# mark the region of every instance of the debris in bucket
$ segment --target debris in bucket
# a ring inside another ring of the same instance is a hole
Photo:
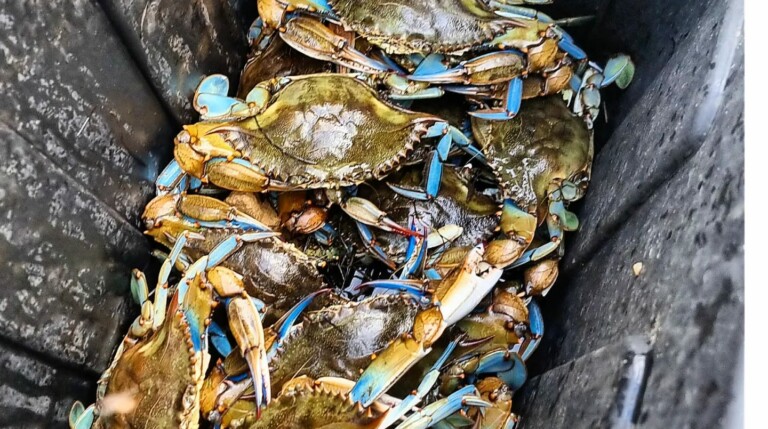
[[[637,262],[632,265],[632,270],[635,276],[639,276],[643,273],[644,269],[644,264],[641,262]]]
[[[157,179],[157,195],[142,213],[148,235],[167,251],[153,293],[144,274],[135,270],[130,288],[139,313],[99,384],[96,404],[86,408],[78,402],[71,410],[70,426],[80,429],[94,426],[195,427],[205,420],[215,427],[288,428],[328,427],[455,427],[512,428],[519,419],[512,411],[512,394],[526,382],[526,364],[543,336],[543,320],[538,301],[556,282],[565,231],[575,231],[580,221],[567,205],[583,197],[591,178],[594,121],[600,111],[600,89],[614,82],[624,89],[635,70],[627,55],[616,55],[602,67],[591,61],[558,22],[532,9],[498,3],[437,3],[335,1],[331,10],[325,2],[264,1],[258,3],[261,14],[249,31],[252,51],[235,98],[223,74],[203,78],[192,99],[201,121],[184,126],[173,142],[174,158]],[[109,397],[135,391],[135,408],[109,406]],[[399,12],[407,4],[411,14]]]

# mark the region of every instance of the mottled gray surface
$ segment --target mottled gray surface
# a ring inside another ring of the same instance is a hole
[[[724,25],[726,2],[710,2],[697,7],[705,12],[699,22],[687,23],[690,33],[677,29],[674,55],[649,79],[637,77],[645,92],[619,118],[615,131],[596,158],[594,166],[594,182],[579,212],[583,227],[568,246],[561,280],[543,302],[546,332],[542,346],[531,359],[532,374],[538,374],[519,396],[519,411],[527,416],[523,428],[556,427],[564,421],[572,427],[605,426],[617,391],[617,381],[609,376],[621,365],[620,359],[605,358],[601,365],[592,363],[594,351],[622,342],[627,336],[640,334],[651,338],[653,363],[640,414],[641,427],[722,427],[731,400],[743,335],[743,155],[743,53],[740,10],[734,10],[734,19]],[[637,278],[631,268],[638,261],[644,266]],[[639,61],[638,74],[645,68]]]
[[[174,0],[104,0],[103,4],[139,65],[151,82],[175,119],[182,124],[197,121],[198,115],[191,107],[191,94],[206,74],[222,73],[228,76],[233,84],[233,94],[245,61],[246,48],[245,27],[241,16],[236,15],[242,2],[211,0],[178,1]]]
[[[0,344],[0,406],[0,427],[36,428],[65,427],[70,407],[74,400],[92,397],[94,388],[93,384],[82,380],[81,375],[69,370],[58,368],[39,360],[39,356],[31,355],[15,347]]]
[[[39,2],[16,0],[1,0],[0,5],[0,61],[0,91],[3,95],[3,107],[0,111],[0,121],[26,138],[30,150],[38,150],[71,177],[89,187],[98,198],[130,221],[136,221],[150,189],[150,182],[157,173],[159,161],[152,151],[158,143],[171,141],[168,119],[112,29],[101,9],[88,0]]]
[[[105,369],[125,320],[130,268],[146,264],[148,248],[146,240],[139,231],[94,196],[90,189],[69,176],[48,158],[30,147],[30,142],[0,123],[0,212],[2,216],[0,227],[0,269],[4,283],[0,291],[0,336],[70,364],[82,365],[97,370]]]

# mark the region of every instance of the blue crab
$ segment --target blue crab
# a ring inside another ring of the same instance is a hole
[[[367,405],[397,382],[413,365],[430,353],[433,344],[437,342],[447,328],[453,325],[471,312],[491,290],[500,278],[503,271],[484,261],[484,249],[482,245],[478,245],[467,254],[462,264],[449,272],[446,276],[439,280],[428,281],[425,289],[418,288],[422,282],[405,280],[385,280],[369,282],[368,285],[399,290],[409,290],[430,300],[432,304],[417,314],[410,334],[398,338],[382,351],[366,369],[350,393],[353,399]]]
[[[345,189],[372,179],[381,179],[399,168],[422,139],[439,137],[439,141],[429,158],[430,171],[427,183],[427,194],[439,185],[442,166],[453,146],[472,151],[468,138],[458,129],[436,116],[406,110],[381,100],[373,89],[356,75],[319,74],[276,79],[260,84],[249,93],[245,100],[227,97],[228,85],[225,77],[218,75],[209,76],[201,84],[195,96],[195,107],[201,112],[202,122],[184,127],[175,140],[175,159],[159,178],[158,187],[163,193],[176,192],[181,185],[194,180],[226,189],[251,192],[323,189],[329,204],[337,203],[354,219],[365,224],[407,235],[413,235],[412,231],[395,223],[369,201],[349,194]]]
[[[465,175],[461,167],[445,166],[441,178],[441,191],[435,198],[426,200],[414,200],[401,195],[383,182],[375,183],[359,189],[358,194],[373,202],[385,211],[398,224],[409,224],[416,222],[428,228],[427,247],[434,256],[449,246],[473,246],[490,238],[499,221],[495,215],[498,210],[498,204],[491,198],[481,193]],[[360,227],[361,238],[369,251],[390,266],[404,263],[408,258],[408,251],[413,248],[412,240],[392,233],[383,233],[375,234],[369,229]],[[408,167],[389,179],[397,184],[398,190],[418,188],[423,181],[421,167]]]
[[[482,247],[478,247],[468,255],[464,264],[440,281],[431,282],[426,291],[407,282],[394,282],[391,287],[404,289],[410,295],[392,295],[374,296],[359,303],[350,303],[310,313],[305,321],[286,334],[271,361],[271,378],[275,390],[299,373],[314,377],[329,375],[357,381],[350,387],[349,398],[365,407],[371,406],[415,363],[430,352],[431,348],[446,328],[470,312],[497,281],[502,272],[482,262]],[[426,374],[415,395],[408,395],[406,399],[410,405],[400,405],[397,413],[389,416],[388,424],[408,410],[426,395],[439,377],[440,370],[458,343],[456,339],[443,352],[441,356]],[[251,415],[247,404],[230,401],[232,391],[241,392],[241,388],[217,390],[217,400],[209,402],[210,410],[215,410],[229,421],[238,420]],[[248,381],[241,381],[239,385],[246,389]],[[335,352],[328,353],[330,346]]]
[[[551,240],[534,249],[527,250],[508,267],[513,267],[541,259],[561,247],[563,231],[577,230],[578,220],[574,214],[566,210],[565,205],[582,197],[589,182],[593,152],[592,132],[586,122],[571,112],[563,101],[556,96],[527,100],[516,119],[508,121],[491,121],[478,118],[472,118],[473,135],[498,180],[503,200],[503,208],[500,226],[509,239],[501,241],[520,250],[528,248],[534,239],[534,234],[539,224],[545,221]]]
[[[473,113],[486,118],[507,119],[516,113],[522,94],[522,78],[529,73],[541,72],[545,79],[559,70],[569,70],[569,60],[584,61],[587,55],[573,43],[573,39],[545,14],[519,6],[519,1],[442,0],[398,1],[375,3],[346,0],[261,0],[258,4],[260,18],[254,28],[257,39],[270,37],[276,31],[287,44],[309,56],[363,72],[387,75],[384,79],[400,98],[438,96],[439,91],[425,96],[426,89],[418,83],[489,85],[509,82],[505,107]],[[354,41],[358,36],[381,51],[369,55],[355,48]],[[402,67],[406,63],[419,65],[408,77]],[[353,34],[346,37],[338,31],[338,27]],[[560,76],[552,81],[552,85],[563,80]],[[396,63],[391,57],[406,57]]]
[[[230,327],[241,355],[247,363],[251,383],[253,383],[257,406],[270,400],[270,387],[263,328],[259,312],[253,300],[246,294],[241,275],[218,265],[244,242],[260,240],[271,237],[272,233],[259,232],[242,235],[239,241],[227,240],[190,265],[175,288],[169,288],[168,279],[172,268],[177,261],[187,240],[202,238],[193,233],[186,232],[178,236],[169,256],[163,264],[154,293],[154,301],[150,301],[148,288],[143,274],[135,270],[131,288],[134,298],[141,303],[141,314],[131,326],[129,332],[119,347],[111,365],[100,378],[96,404],[86,408],[78,402],[73,406],[70,416],[70,426],[76,429],[111,427],[166,427],[197,428],[199,418],[199,397],[210,359],[208,350],[209,328],[214,309],[221,303],[226,307]],[[131,406],[118,410],[106,406],[109,397],[118,398]]]
[[[311,293],[328,287],[317,267],[322,262],[309,257],[293,245],[279,238],[277,233],[271,233],[271,236],[262,240],[246,242],[221,263],[225,266],[241,274],[248,294],[266,303],[266,317],[268,321],[275,320],[304,297]],[[208,196],[196,195],[169,194],[156,197],[146,207],[142,217],[147,229],[146,233],[168,248],[174,247],[177,237],[190,231],[204,238],[186,243],[181,257],[189,259],[199,258],[210,253],[217,245],[239,235],[257,231],[270,232],[266,225],[223,201]]]

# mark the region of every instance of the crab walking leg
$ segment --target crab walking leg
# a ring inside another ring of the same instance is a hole
[[[133,270],[131,281],[131,290],[133,298],[141,305],[141,313],[131,326],[131,334],[136,337],[142,337],[152,330],[158,329],[164,323],[168,298],[168,280],[171,271],[179,257],[188,239],[192,238],[197,239],[203,238],[198,234],[184,231],[177,239],[168,257],[164,261],[160,270],[156,287],[154,293],[154,302],[150,302],[146,278],[140,270]]]
[[[387,185],[395,192],[405,197],[422,201],[434,199],[438,194],[442,177],[443,165],[447,161],[452,148],[455,146],[463,150],[473,157],[479,157],[483,160],[482,154],[473,147],[470,140],[460,130],[449,124],[444,122],[438,122],[430,127],[423,137],[427,138],[434,137],[441,137],[435,150],[431,153],[427,162],[427,176],[425,190],[409,189],[388,183]]]
[[[479,393],[475,387],[471,385],[459,390],[447,397],[428,405],[410,416],[395,429],[425,429],[445,419],[456,412],[469,406],[482,408],[491,407],[492,405],[480,398]]]
[[[525,362],[531,356],[538,346],[544,334],[544,329],[543,316],[540,308],[535,299],[531,299],[528,305],[530,325],[530,337],[525,341],[521,347],[522,352],[520,356]]]
[[[434,305],[416,315],[412,334],[398,338],[379,354],[364,372],[350,393],[352,400],[367,406],[374,402],[379,396],[390,388],[414,364],[429,353],[433,344],[442,334],[444,330],[471,312],[494,286],[501,276],[502,271],[493,267],[483,260],[483,246],[479,245],[470,251],[461,267],[457,268],[437,285],[433,298]]]
[[[405,260],[401,268],[400,279],[406,279],[419,273],[423,270],[426,258],[426,254],[428,247],[428,240],[429,232],[427,227],[422,225],[417,226],[413,221],[411,229],[418,232],[420,236],[413,236],[409,237],[409,242],[405,257]]]
[[[393,270],[397,267],[395,263],[377,243],[376,238],[374,234],[367,225],[359,221],[355,221],[358,232],[363,244],[370,254],[377,258],[391,269]]]
[[[164,195],[170,193],[176,194],[185,191],[191,187],[190,177],[181,167],[175,159],[166,166],[157,178],[155,182],[157,195]]]
[[[429,372],[424,377],[415,391],[411,394],[403,399],[398,406],[389,411],[381,427],[387,427],[397,421],[420,402],[429,392],[437,381],[440,375],[440,370],[455,349],[460,339],[452,341],[440,357],[431,368]]]
[[[567,210],[564,203],[578,199],[577,194],[570,194],[565,190],[576,188],[576,185],[569,182],[565,182],[560,188],[550,193],[547,221],[547,226],[550,237],[550,241],[534,249],[529,249],[517,260],[509,266],[510,269],[515,268],[528,263],[538,261],[551,254],[555,251],[562,245],[563,235],[564,231],[574,231],[578,229],[579,221],[575,214]]]

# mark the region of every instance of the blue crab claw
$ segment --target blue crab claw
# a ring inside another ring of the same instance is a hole
[[[625,54],[619,54],[609,59],[603,71],[604,79],[602,83],[602,88],[615,82],[619,88],[624,89],[630,84],[634,76],[635,70],[634,64],[629,56]]]
[[[179,193],[185,190],[189,183],[188,179],[189,177],[181,168],[177,161],[174,159],[165,167],[156,180],[156,189],[158,195],[164,195],[170,193]]]
[[[214,74],[206,77],[200,82],[195,92],[199,94],[221,95],[226,96],[229,91],[229,81],[227,77],[221,74]]]
[[[387,346],[372,362],[359,378],[350,392],[350,399],[354,402],[359,402],[365,407],[369,406],[386,391],[406,372],[418,361],[430,352],[432,348],[425,348],[423,343],[418,341],[411,336],[398,338]]]
[[[226,304],[230,329],[238,345],[239,350],[248,364],[254,388],[257,410],[259,414],[261,405],[269,402],[271,398],[268,362],[265,346],[265,341],[263,329],[258,311],[249,298],[240,296],[227,299]]]
[[[533,298],[528,302],[530,339],[521,347],[522,352],[520,357],[526,362],[538,346],[544,333],[544,327],[543,316],[540,307]]]
[[[400,424],[396,429],[424,429],[434,425],[466,407],[480,407],[482,408],[491,407],[492,405],[480,398],[475,387],[471,385],[458,390],[449,396],[433,403],[413,414]]]
[[[515,76],[510,74],[516,72],[518,75],[524,71],[524,55],[519,51],[511,49],[482,55],[463,62],[453,68],[448,69],[433,67],[431,73],[411,74],[408,79],[419,82],[427,82],[435,84],[470,84],[487,85],[505,82]]]
[[[429,392],[437,381],[440,375],[440,370],[461,340],[460,338],[451,342],[429,371],[423,378],[415,391],[402,400],[398,406],[390,410],[381,427],[387,427],[398,420],[421,401]]]
[[[382,211],[374,204],[368,200],[358,197],[349,197],[339,205],[346,213],[354,219],[364,224],[376,227],[389,232],[394,232],[405,236],[418,235],[418,233],[402,226],[387,217],[386,213]]]
[[[377,244],[375,236],[371,230],[363,222],[355,221],[359,234],[365,247],[371,254],[393,270],[396,269],[396,265],[381,247]]]
[[[513,390],[518,390],[525,382],[527,378],[527,370],[523,358],[516,353],[505,350],[498,350],[489,353],[481,357],[476,372],[478,374],[495,374]]]
[[[367,56],[353,47],[346,38],[335,33],[319,20],[312,18],[297,15],[287,21],[280,30],[280,37],[292,48],[304,54],[313,58],[338,64],[364,73],[377,72],[387,72],[392,71],[388,65]]]
[[[550,201],[549,208],[549,213],[556,216],[559,226],[565,231],[575,231],[578,229],[579,223],[578,217],[574,213],[567,210],[564,205],[562,199],[557,199],[559,200]]]
[[[256,219],[233,207],[225,202],[209,196],[194,194],[186,194],[177,197],[176,207],[186,221],[208,228],[231,228],[246,231],[270,231],[269,227]]]
[[[93,404],[88,407],[86,409],[81,402],[75,401],[72,407],[68,418],[70,429],[90,429],[94,421],[95,415],[94,416],[95,408]]]
[[[469,114],[480,119],[491,120],[508,120],[514,117],[519,112],[522,101],[523,89],[523,83],[522,79],[518,77],[511,80],[508,85],[504,102],[504,107],[495,109],[485,109],[474,111],[470,111]]]
[[[586,59],[587,57],[586,53],[574,43],[572,38],[570,36],[564,37],[565,32],[561,30],[561,37],[558,43],[558,47],[564,51],[576,60],[579,61]]]
[[[422,60],[419,63],[417,67],[413,72],[413,76],[427,76],[446,71],[448,68],[445,63],[445,58],[443,54],[433,53],[428,55]]]
[[[218,74],[214,74],[203,79],[196,89],[193,100],[193,107],[201,116],[203,120],[235,116],[239,113],[249,110],[248,105],[236,98],[227,96],[229,89],[229,82],[226,76]]]

